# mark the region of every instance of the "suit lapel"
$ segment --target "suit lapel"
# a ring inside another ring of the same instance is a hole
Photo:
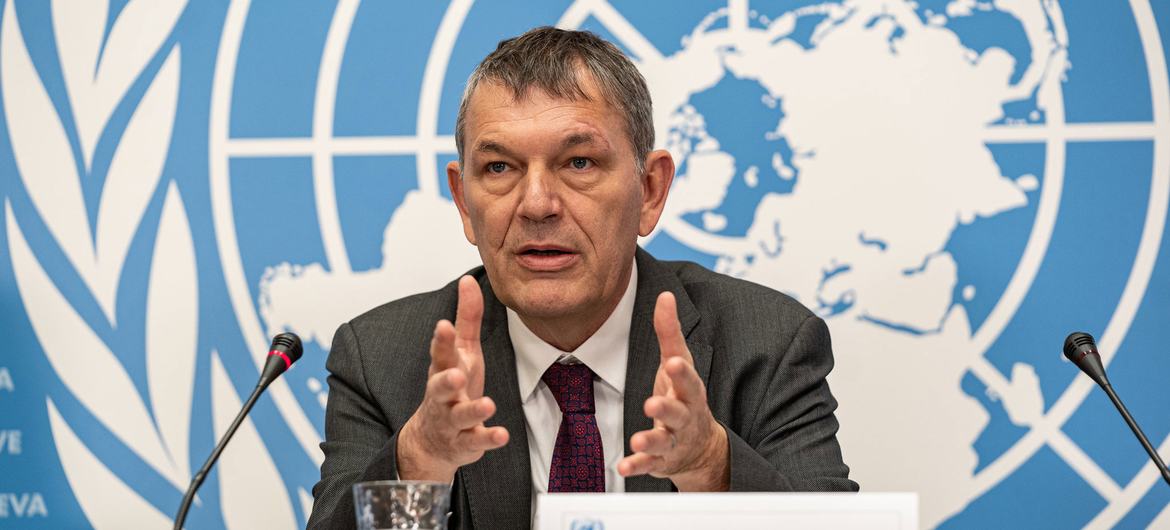
[[[624,455],[631,455],[629,440],[634,433],[653,428],[652,420],[644,415],[643,404],[652,395],[655,376],[659,366],[660,351],[652,320],[657,297],[661,292],[670,291],[675,295],[681,328],[695,361],[696,369],[704,383],[707,384],[711,365],[711,349],[699,327],[699,314],[674,272],[639,248],[636,254],[638,281],[633,319],[630,330],[630,338],[624,399]],[[626,492],[660,492],[671,491],[674,485],[668,480],[645,475],[625,478]]]
[[[498,411],[485,423],[489,426],[500,425],[506,428],[509,434],[509,442],[504,447],[487,452],[479,461],[461,468],[460,475],[467,489],[473,522],[476,528],[502,528],[528,526],[531,506],[531,473],[525,421],[517,380],[515,356],[507,329],[507,321],[504,307],[493,294],[485,275],[482,280],[485,305],[482,345],[485,364],[485,393],[495,401]]]

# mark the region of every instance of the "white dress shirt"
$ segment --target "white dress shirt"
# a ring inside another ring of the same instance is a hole
[[[551,462],[556,438],[562,419],[562,413],[552,393],[540,377],[553,362],[586,364],[595,374],[594,389],[596,417],[603,447],[605,474],[605,491],[610,492],[624,492],[624,480],[617,472],[617,464],[624,455],[624,389],[631,322],[633,315],[638,270],[634,265],[628,285],[620,301],[603,325],[573,352],[564,352],[542,340],[526,327],[514,311],[507,309],[509,335],[515,352],[519,389],[525,417],[534,495],[547,492]]]

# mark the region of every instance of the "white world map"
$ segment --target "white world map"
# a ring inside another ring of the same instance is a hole
[[[725,9],[716,11],[683,38],[683,49],[662,59],[635,57],[654,96],[656,133],[660,146],[672,151],[680,168],[661,227],[644,244],[663,233],[716,259],[715,269],[786,292],[828,319],[838,366],[831,377],[842,427],[839,436],[852,477],[867,491],[919,491],[923,525],[932,527],[963,508],[978,492],[974,483],[977,456],[972,446],[990,415],[959,383],[982,352],[973,346],[970,320],[953,295],[980,296],[971,286],[957,286],[957,263],[946,247],[955,229],[1026,205],[1041,181],[1035,176],[1005,177],[986,144],[989,124],[1003,121],[1004,104],[1036,96],[1037,113],[1058,98],[1068,42],[1058,17],[1050,17],[1041,0],[954,1],[942,12],[919,16],[913,4],[904,1],[859,0],[805,7],[772,19],[753,14],[756,25],[746,31],[729,31]],[[259,286],[261,314],[269,331],[291,330],[327,349],[338,324],[386,301],[438,287],[480,262],[474,248],[464,240],[454,205],[440,196],[411,191],[385,227],[380,268],[335,274],[322,265],[270,267]],[[728,78],[756,83],[765,97],[732,103],[784,111],[767,138],[786,141],[792,156],[774,155],[769,166],[741,164],[736,141],[715,136],[692,100]],[[974,53],[947,26],[949,20],[997,9],[1021,22],[1032,56],[1017,58],[998,46]],[[1018,363],[997,393],[1014,423],[1026,426],[1043,415],[1043,397],[1033,368]],[[766,184],[763,179],[782,179],[789,192],[763,194],[755,204],[731,204],[752,214],[743,234],[726,234],[729,187],[738,178],[749,189]],[[798,26],[816,20],[807,43],[791,38]],[[908,380],[910,373],[931,373],[933,378]],[[1021,60],[1028,65],[1021,75],[1012,75]]]

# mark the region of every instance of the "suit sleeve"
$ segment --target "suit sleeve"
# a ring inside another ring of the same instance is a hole
[[[352,494],[352,485],[358,482],[377,480],[391,480],[396,478],[396,459],[397,433],[392,431],[370,392],[365,377],[360,346],[351,326],[346,322],[336,332],[327,362],[329,393],[325,423],[325,441],[320,445],[325,457],[321,469],[321,480],[313,487],[314,507],[307,526],[311,529],[332,529],[355,528],[356,522]]]
[[[746,440],[725,426],[729,438],[730,491],[858,491],[858,484],[848,479],[848,467],[844,464],[836,437],[838,423],[834,415],[837,404],[829,389],[826,378],[833,365],[829,332],[823,320],[815,316],[808,316],[800,325],[787,350],[780,357],[760,400]]]

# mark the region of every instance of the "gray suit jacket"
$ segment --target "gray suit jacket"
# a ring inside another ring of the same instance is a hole
[[[698,372],[705,383],[713,416],[726,428],[730,443],[731,491],[857,491],[858,485],[850,480],[836,438],[835,401],[824,379],[834,365],[826,323],[791,298],[758,285],[721,275],[689,262],[660,262],[638,248],[636,260],[639,271],[624,398],[625,453],[630,455],[629,436],[653,426],[641,409],[651,393],[660,353],[651,318],[658,293],[669,290],[676,296],[680,322]],[[338,328],[327,364],[330,391],[326,415],[326,441],[320,445],[325,455],[319,483],[313,489],[315,502],[309,528],[354,528],[355,520],[351,489],[355,482],[391,479],[396,473],[397,434],[423,398],[429,363],[429,344],[435,321],[455,318],[457,299],[456,281],[440,290],[387,303]],[[481,333],[485,364],[485,391],[499,408],[487,424],[507,427],[510,443],[459,469],[453,485],[451,528],[526,528],[530,525],[531,482],[526,430],[505,308],[494,294],[482,266],[470,272],[479,281],[486,304]],[[626,478],[626,492],[672,491],[671,481],[643,476]]]

